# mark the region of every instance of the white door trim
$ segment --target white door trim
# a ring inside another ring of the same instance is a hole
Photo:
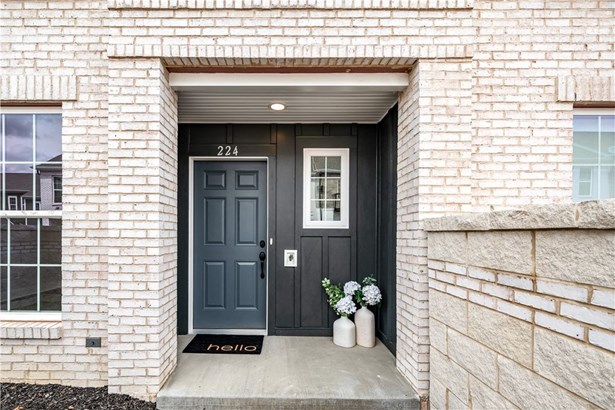
[[[194,190],[194,166],[196,161],[224,161],[228,162],[245,161],[254,161],[265,162],[267,169],[265,178],[266,182],[266,219],[267,237],[270,238],[269,231],[269,157],[233,157],[205,156],[189,156],[189,220],[188,256],[189,260],[188,267],[188,278],[189,282],[188,297],[188,334],[201,334],[260,335],[267,335],[269,312],[269,272],[268,268],[270,258],[268,257],[265,264],[266,274],[265,317],[265,329],[194,329],[193,324],[193,268],[194,262],[193,258],[194,220],[193,210]],[[271,242],[268,238],[266,241],[266,252],[269,257],[270,254],[270,246]]]

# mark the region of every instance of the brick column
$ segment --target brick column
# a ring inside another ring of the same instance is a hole
[[[470,186],[471,122],[471,62],[463,60],[447,61],[420,60],[410,73],[410,85],[399,98],[398,131],[397,277],[397,366],[421,396],[427,395],[429,388],[429,328],[427,250],[427,235],[422,229],[422,219],[469,211],[471,200]]]
[[[109,256],[108,294],[109,302],[108,348],[109,354],[109,392],[122,393],[152,400],[176,365],[176,315],[177,175],[177,98],[173,90],[169,88],[167,71],[158,59],[140,60],[110,60],[109,76]]]

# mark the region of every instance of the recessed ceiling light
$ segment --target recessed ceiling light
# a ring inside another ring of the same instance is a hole
[[[268,107],[272,110],[277,111],[281,111],[285,109],[286,107],[284,104],[280,103],[273,103]]]

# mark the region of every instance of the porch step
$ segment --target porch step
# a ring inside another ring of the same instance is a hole
[[[358,347],[347,349],[335,346],[329,337],[292,337],[273,336],[265,338],[262,353],[258,355],[179,354],[178,366],[158,395],[157,408],[161,410],[208,409],[357,409],[420,409],[420,404],[418,395],[395,367],[395,357],[380,343],[370,349]],[[180,336],[178,343],[180,353],[193,336]]]
[[[420,408],[419,398],[395,399],[345,399],[323,398],[298,399],[288,398],[284,399],[280,398],[219,398],[187,397],[183,398],[175,397],[159,397],[157,403],[157,409],[164,410],[196,409],[200,410],[219,409],[284,410],[306,409],[321,410],[416,410]]]

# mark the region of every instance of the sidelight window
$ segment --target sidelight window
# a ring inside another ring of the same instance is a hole
[[[304,149],[303,202],[303,228],[338,228],[343,229],[348,228],[349,178],[349,149],[326,148],[328,149]]]
[[[615,198],[615,113],[614,109],[598,110],[580,109],[575,111],[573,122],[574,126],[573,133],[573,197],[574,201]]]
[[[61,310],[61,256],[62,252],[61,235],[62,186],[61,115],[58,108],[2,108],[0,115],[0,185],[1,189],[0,226],[0,316],[13,319],[34,317],[38,318]]]

